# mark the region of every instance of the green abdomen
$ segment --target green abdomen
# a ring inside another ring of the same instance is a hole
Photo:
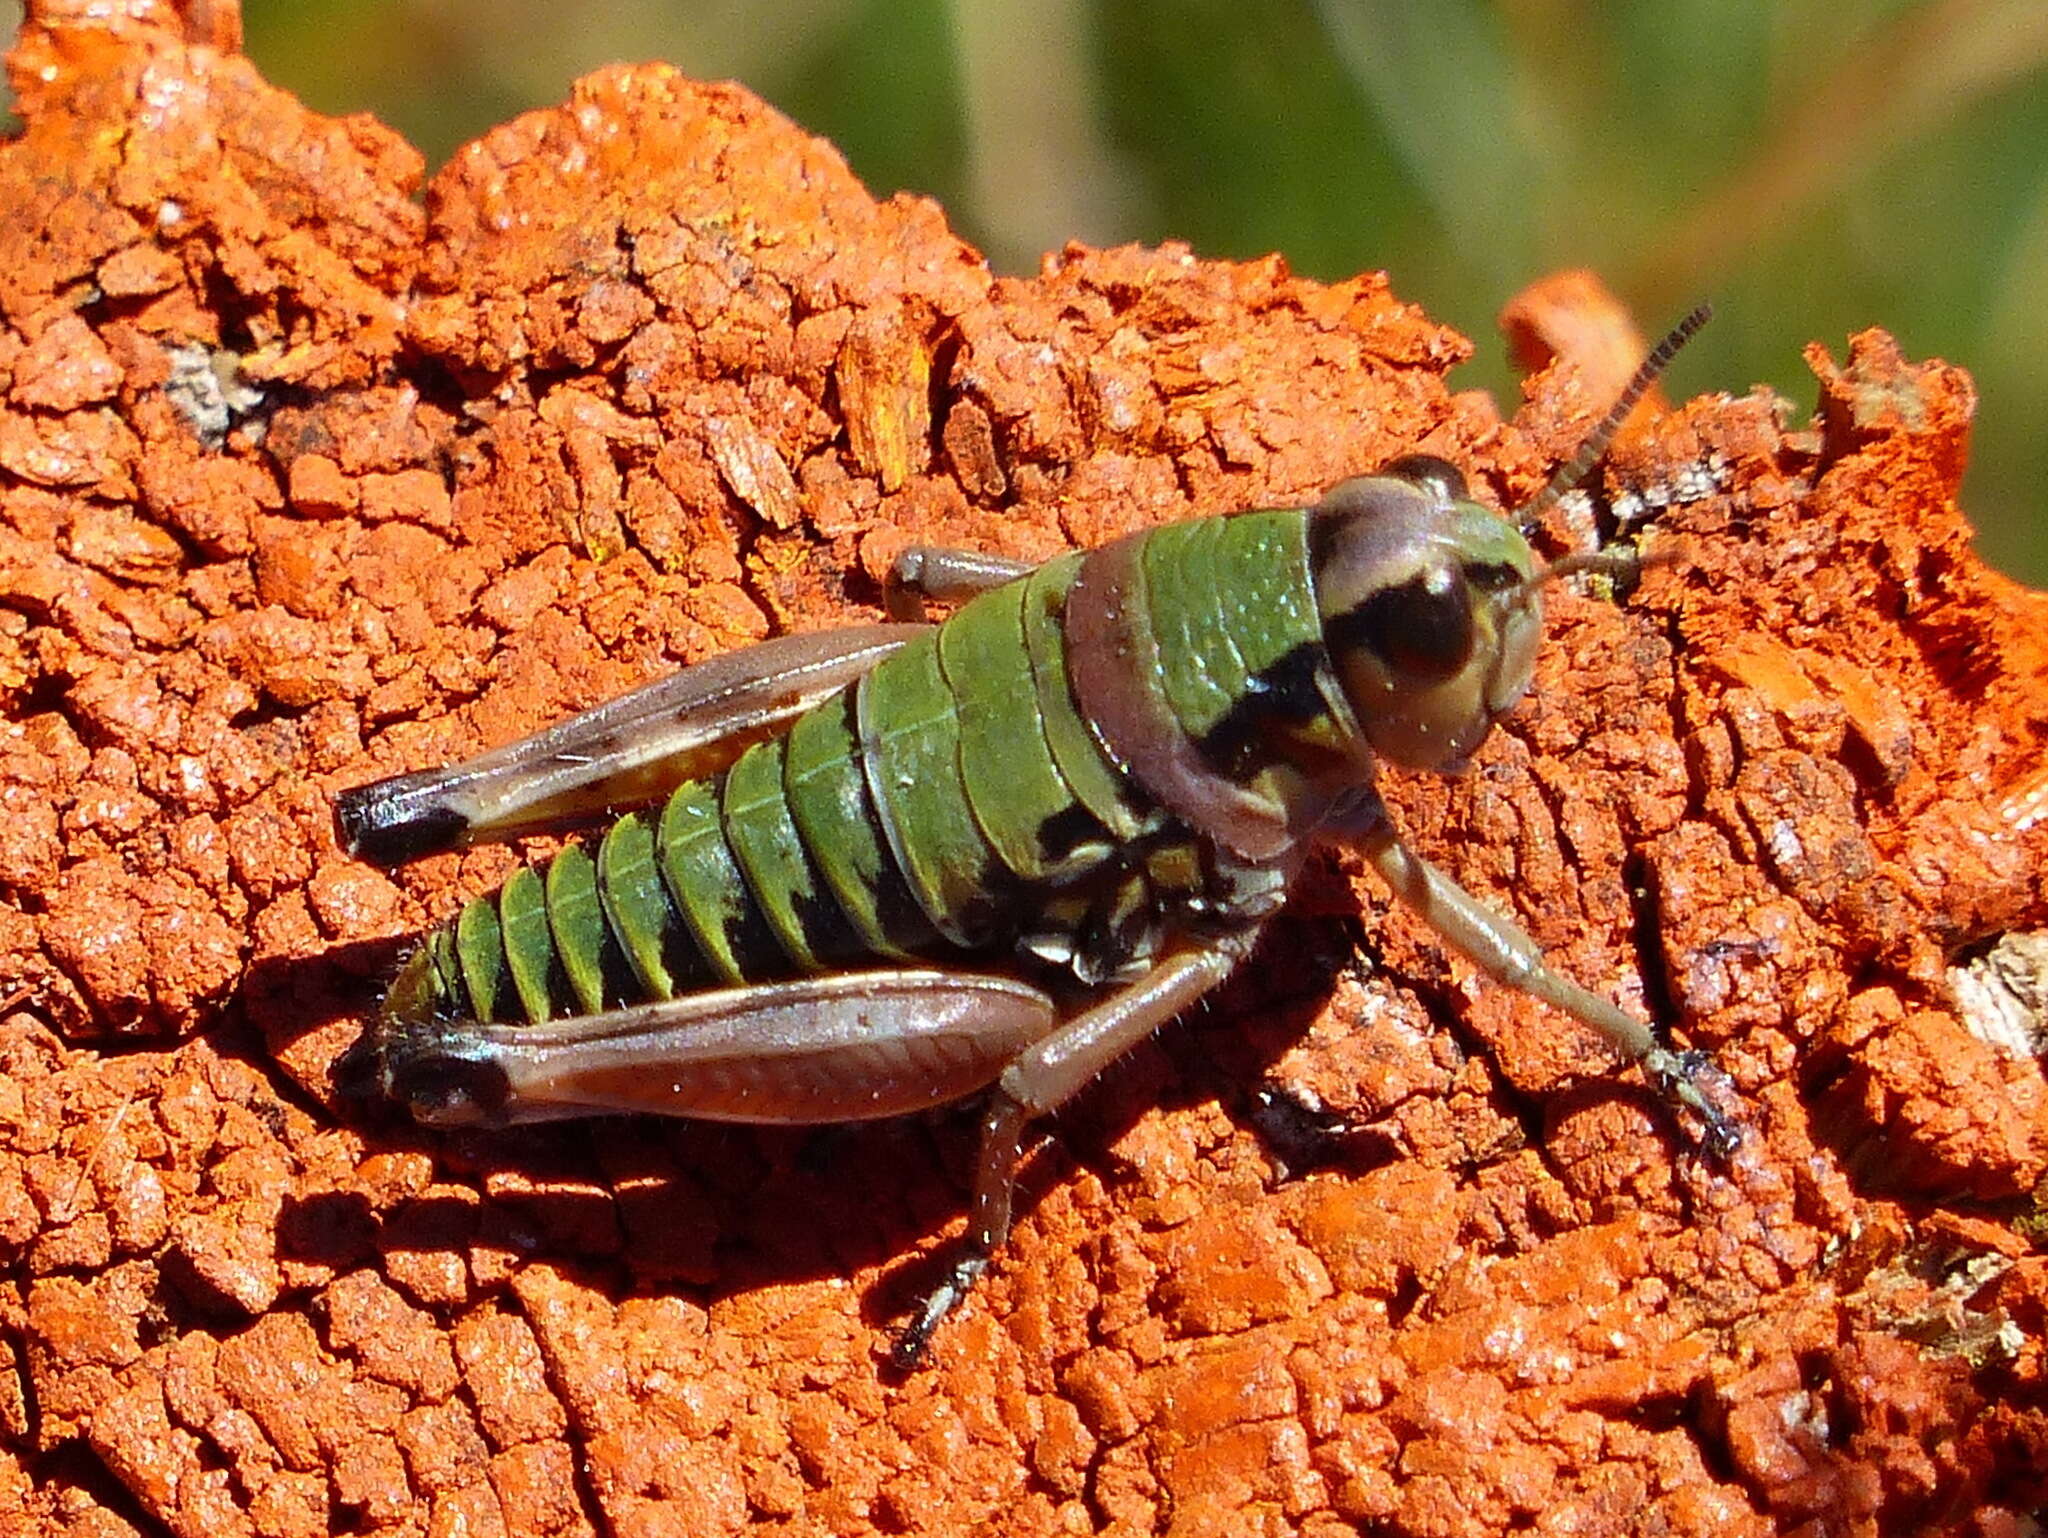
[[[684,992],[921,959],[941,962],[979,954],[1004,955],[1054,889],[1082,881],[1156,818],[1107,763],[1072,709],[1057,619],[1077,556],[976,598],[940,627],[889,656],[855,686],[803,715],[784,737],[751,746],[720,777],[683,784],[662,807],[625,816],[591,846],[570,845],[545,865],[524,870],[430,936],[416,963],[435,1011],[455,1018],[534,1022],[665,999]],[[393,990],[416,1002],[420,989]]]

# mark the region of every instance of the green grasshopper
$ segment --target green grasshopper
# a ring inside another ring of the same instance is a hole
[[[1356,844],[1397,896],[1491,977],[1547,1001],[1606,1038],[1702,1124],[1708,1148],[1725,1158],[1739,1143],[1739,1123],[1709,1097],[1706,1058],[1665,1048],[1645,1025],[1547,967],[1535,942],[1404,845],[1373,787],[1378,763],[1456,773],[1531,682],[1545,582],[1570,569],[1626,570],[1625,558],[1592,554],[1541,567],[1517,526],[1468,498],[1461,473],[1440,459],[1414,455],[1335,487],[1314,508],[1247,512],[1159,527],[1036,567],[919,546],[896,562],[889,591],[898,619],[921,619],[925,597],[962,603],[943,624],[891,623],[778,639],[706,662],[466,764],[379,781],[337,798],[342,847],[382,865],[636,805],[590,845],[571,844],[434,930],[405,963],[353,1065],[354,1087],[394,1098],[430,1126],[489,1126],[625,1112],[792,1125],[897,1116],[988,1092],[967,1236],[960,1256],[897,1340],[897,1361],[912,1364],[1006,1239],[1026,1124],[1063,1104],[1116,1058],[1214,988],[1245,959],[1311,850],[1332,840]],[[1652,353],[1613,409],[1524,517],[1584,475],[1635,402],[1706,315],[1696,311]]]

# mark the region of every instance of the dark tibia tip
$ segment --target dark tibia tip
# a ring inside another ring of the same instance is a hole
[[[395,788],[392,781],[341,792],[333,802],[338,841],[345,853],[384,868],[459,846],[468,831],[468,820],[460,812],[423,796]]]
[[[455,1055],[423,1055],[394,1065],[390,1073],[392,1095],[406,1105],[419,1123],[439,1127],[490,1125],[496,1123],[511,1094],[503,1068],[496,1063]]]
[[[387,1102],[389,1097],[384,1056],[380,1048],[379,1031],[373,1027],[364,1031],[350,1047],[335,1060],[330,1070],[330,1081],[337,1099],[349,1110],[362,1111]]]
[[[334,1080],[338,1096],[357,1105],[381,1103],[402,1105],[421,1124],[440,1127],[496,1125],[511,1095],[504,1067],[489,1056],[487,1044],[464,1038],[460,1027],[443,1023],[383,1020],[374,1026],[335,1063]]]

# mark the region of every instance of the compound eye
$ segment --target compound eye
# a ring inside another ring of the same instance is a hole
[[[1458,467],[1439,457],[1426,454],[1412,454],[1398,458],[1383,468],[1381,475],[1407,482],[1446,502],[1463,500],[1467,493],[1467,482]]]
[[[1439,569],[1373,595],[1355,612],[1356,631],[1347,639],[1366,648],[1405,683],[1432,684],[1449,679],[1464,669],[1472,656],[1477,639],[1470,589],[1447,571]]]

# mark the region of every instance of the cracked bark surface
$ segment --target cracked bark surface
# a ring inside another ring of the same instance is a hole
[[[36,3],[9,64],[25,128],[0,159],[0,704],[0,1530],[28,1534],[1179,1532],[2000,1533],[2048,1498],[2041,930],[2048,927],[2048,604],[1977,563],[1955,498],[1973,397],[1960,370],[1907,361],[1881,332],[1811,354],[1821,405],[1809,424],[1766,395],[1706,398],[1639,421],[1605,467],[1604,498],[1554,511],[1550,547],[1635,519],[1686,544],[1622,603],[1559,592],[1534,695],[1464,781],[1391,780],[1387,797],[1421,849],[1526,921],[1565,970],[1717,1052],[1760,1136],[1732,1171],[1704,1169],[1595,1044],[1531,1001],[1477,984],[1348,859],[1315,871],[1265,952],[1222,999],[1111,1074],[1035,1157],[1018,1235],[920,1376],[890,1378],[878,1353],[959,1226],[972,1131],[948,1117],[825,1134],[612,1123],[486,1139],[340,1120],[326,1078],[415,931],[510,871],[518,851],[472,850],[385,877],[338,855],[328,819],[334,790],[497,744],[666,669],[777,631],[873,615],[878,573],[913,539],[1040,558],[1156,521],[1309,499],[1332,481],[1418,448],[1463,463],[1502,506],[1526,500],[1612,394],[1607,351],[1571,339],[1584,294],[1518,312],[1558,353],[1512,419],[1444,380],[1469,347],[1368,276],[1332,286],[1170,249],[1064,250],[1030,280],[995,279],[928,201],[870,198],[836,155],[745,93],[653,67],[611,69],[471,146],[422,188],[419,156],[375,122],[310,115],[240,58],[231,5]],[[1253,1128],[1263,1080],[1352,1124],[1313,1169],[1281,1182]]]

